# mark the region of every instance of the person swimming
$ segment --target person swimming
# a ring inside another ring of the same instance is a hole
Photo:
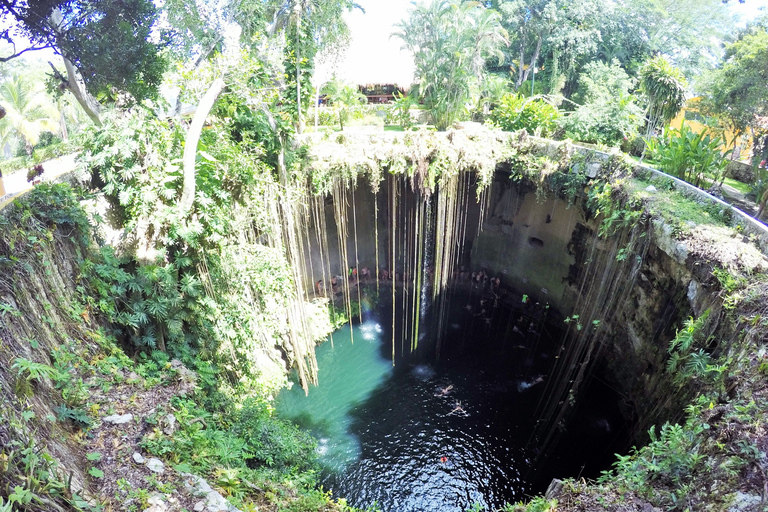
[[[435,396],[444,396],[448,395],[453,388],[454,386],[451,384],[439,390],[439,391],[435,393]]]
[[[461,415],[466,414],[466,411],[464,410],[460,401],[456,401],[455,404],[454,409],[446,415],[460,414]]]

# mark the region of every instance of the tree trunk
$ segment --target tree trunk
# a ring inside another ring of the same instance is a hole
[[[515,87],[515,90],[518,90],[521,85],[523,81],[524,63],[524,50],[525,46],[524,41],[524,37],[520,43],[520,49],[518,65],[518,76]]]
[[[217,98],[226,85],[222,79],[216,79],[212,84],[201,100],[198,106],[186,137],[182,163],[183,161],[183,187],[182,196],[180,200],[180,208],[182,213],[185,214],[190,210],[194,201],[196,184],[195,163],[197,147],[202,129],[206,118]]]
[[[101,105],[98,102],[87,90],[83,79],[78,70],[68,58],[62,54],[67,76],[64,78],[50,61],[49,65],[53,68],[55,76],[62,81],[62,83],[75,97],[78,102],[92,121],[98,126],[102,125],[100,118]],[[62,15],[60,10],[56,7],[50,16],[49,20],[57,35],[60,31],[60,26],[62,22]]]
[[[302,108],[301,103],[301,56],[300,52],[301,34],[301,14],[302,12],[301,3],[297,3],[296,39],[296,76],[297,114],[297,133],[301,134],[303,130]]]
[[[60,116],[59,121],[59,126],[62,140],[66,142],[67,141],[69,140],[65,117],[62,111],[59,111]]]
[[[529,67],[525,70],[520,85],[527,80],[529,74],[534,67],[539,55],[542,43],[543,38],[539,35],[536,48],[532,56]]]
[[[66,87],[75,97],[90,119],[98,126],[102,125],[100,118],[101,106],[98,102],[87,90],[84,82],[79,72],[71,62],[67,58],[63,57],[65,68],[67,71],[67,78]]]

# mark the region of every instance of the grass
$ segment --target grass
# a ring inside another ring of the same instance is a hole
[[[724,184],[728,185],[737,190],[742,194],[746,195],[752,192],[752,186],[746,183],[730,178],[725,178],[723,182]]]
[[[657,179],[652,180],[632,179],[630,186],[630,190],[633,196],[641,199],[648,204],[649,210],[674,226],[689,223],[722,226],[728,226],[726,215],[731,211],[722,212],[723,206],[715,203],[707,204],[698,203],[671,188],[672,180]],[[649,192],[645,190],[650,184],[657,188],[656,192]]]

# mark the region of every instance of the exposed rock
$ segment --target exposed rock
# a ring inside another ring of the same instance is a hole
[[[176,418],[172,413],[168,413],[165,418],[165,425],[163,430],[166,435],[171,436],[175,432],[176,422]]]
[[[151,471],[162,475],[165,471],[164,465],[159,459],[155,458],[150,458],[146,463],[147,468]]]
[[[146,460],[140,453],[136,452],[134,452],[132,456],[133,460],[138,464],[143,464],[147,461]]]
[[[171,367],[177,374],[179,382],[179,388],[177,392],[178,396],[184,396],[190,392],[193,391],[196,386],[197,380],[197,374],[187,368],[178,360],[175,359],[171,361]]]
[[[102,418],[104,422],[111,423],[117,425],[124,424],[129,422],[133,419],[133,415],[129,413],[130,414],[118,415],[113,415]]]
[[[657,192],[656,186],[650,185],[649,186],[645,188],[645,192],[646,191],[650,193],[654,193]]]
[[[592,179],[597,177],[602,166],[601,162],[594,162],[587,165],[586,168],[585,173],[588,177]]]
[[[734,500],[732,506],[728,508],[728,512],[749,512],[761,510],[766,510],[760,506],[763,497],[744,493],[737,491],[734,495]]]
[[[181,473],[186,489],[196,495],[203,497],[203,500],[197,503],[194,508],[195,512],[242,512],[230,504],[221,494],[216,491],[201,477],[187,473]]]
[[[146,502],[151,506],[143,511],[146,512],[168,512],[169,508],[167,504],[164,500],[164,496],[154,492]]]
[[[546,491],[545,495],[545,499],[550,500],[555,499],[562,494],[563,488],[563,484],[562,480],[557,479],[553,479],[549,485]]]

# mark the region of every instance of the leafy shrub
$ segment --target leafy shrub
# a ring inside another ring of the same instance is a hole
[[[310,435],[288,422],[272,416],[271,412],[265,404],[252,400],[247,400],[238,414],[231,428],[231,432],[245,440],[244,448],[253,462],[277,468],[295,468],[301,471],[312,469],[316,461],[315,442]]]
[[[394,102],[388,111],[385,121],[388,124],[397,124],[407,131],[411,129],[414,124],[410,109],[417,103],[413,97],[409,95],[404,95],[396,93]]]
[[[580,91],[577,97],[584,103],[572,113],[562,118],[560,123],[569,138],[585,142],[605,144],[615,146],[635,137],[643,120],[643,111],[636,103],[636,97],[628,92],[634,87],[634,82],[627,74],[618,62],[614,61],[611,65],[595,62],[585,65],[585,71],[580,80]]]
[[[489,116],[490,121],[505,131],[516,131],[524,128],[531,134],[538,130],[542,136],[548,136],[554,131],[557,125],[556,121],[560,116],[559,110],[542,99],[526,98],[519,94],[507,94],[501,99],[499,104],[491,112]]]
[[[647,149],[651,156],[658,162],[661,170],[678,178],[698,186],[705,180],[716,182],[722,178],[728,163],[727,157],[733,149],[721,152],[724,142],[720,137],[711,135],[705,130],[695,134],[684,122],[679,130],[670,129],[663,139],[646,139]]]

